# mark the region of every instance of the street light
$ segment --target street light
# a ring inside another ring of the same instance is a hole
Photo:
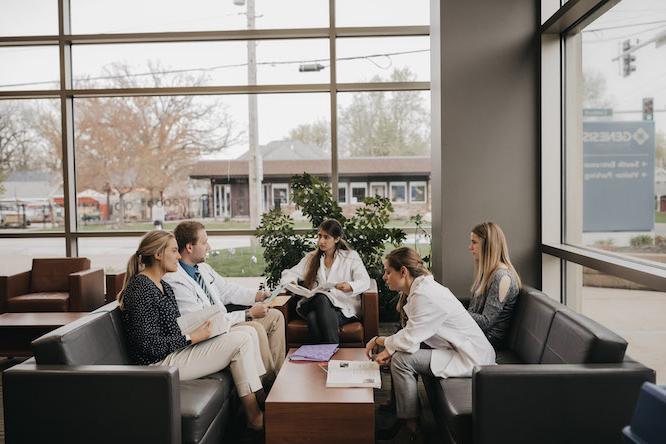
[[[317,72],[322,70],[326,68],[327,67],[319,63],[306,63],[304,64],[300,64],[299,67],[299,72]]]

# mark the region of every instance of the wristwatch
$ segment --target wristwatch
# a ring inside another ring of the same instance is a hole
[[[245,312],[245,322],[248,322],[252,320],[252,316],[250,312],[250,309],[246,309]]]

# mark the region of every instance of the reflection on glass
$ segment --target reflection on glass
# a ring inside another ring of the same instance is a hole
[[[186,2],[174,0],[143,0],[139,2],[128,0],[98,0],[94,2],[83,0],[71,0],[72,29],[75,34],[157,32],[235,30],[248,28],[248,20],[246,12],[249,5],[254,7],[254,28],[303,28],[328,26],[328,2],[324,0],[224,0],[193,0]]]
[[[185,86],[234,85],[248,85],[248,42],[242,41],[227,42],[203,42],[101,45],[74,45],[73,50],[74,83],[76,88],[109,88]],[[322,83],[329,80],[328,70],[318,72],[299,72],[301,65],[316,63],[323,68],[329,66],[328,43],[322,39],[252,41],[256,46],[256,76],[258,84]]]
[[[567,42],[570,51],[580,50],[582,65],[578,70],[583,75],[569,75],[573,82],[579,82],[581,94],[570,100],[567,106],[579,115],[568,117],[567,176],[567,242],[601,249],[662,264],[666,258],[666,121],[663,109],[666,102],[666,46],[658,44],[663,36],[663,27],[647,26],[648,22],[666,18],[663,2],[647,0],[625,0],[611,9]]]
[[[26,46],[24,47],[8,47],[0,48],[0,65],[4,68],[0,70],[0,90],[50,90],[59,88],[59,62],[57,46]]]
[[[0,35],[5,36],[51,35],[58,35],[58,2],[50,0],[3,0],[0,4]]]
[[[0,232],[62,231],[64,218],[60,137],[61,127],[57,100],[43,100],[0,100],[0,155],[2,159],[0,166]]]
[[[430,45],[429,36],[418,37],[342,38],[337,39],[337,81],[341,83],[350,82],[387,82],[430,81]]]
[[[353,0],[336,0],[336,26],[394,26],[417,25],[429,25],[429,0],[415,0],[408,2],[400,0],[365,0],[361,2]]]

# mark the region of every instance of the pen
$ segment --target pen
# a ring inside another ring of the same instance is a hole
[[[328,373],[327,369],[322,365],[320,364],[316,365],[323,370],[326,374]]]

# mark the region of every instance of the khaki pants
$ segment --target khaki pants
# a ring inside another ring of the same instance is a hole
[[[173,366],[179,369],[180,380],[191,380],[215,373],[229,366],[239,397],[243,397],[262,389],[260,378],[263,368],[259,368],[255,356],[255,347],[253,335],[242,329],[239,329],[184,348],[170,354],[163,360],[151,365],[158,365]]]
[[[258,338],[261,357],[268,376],[274,379],[277,375],[284,361],[286,353],[285,342],[285,324],[284,317],[280,311],[275,309],[270,309],[265,317],[254,319],[252,321],[236,324],[232,329],[242,326],[250,326],[256,330]]]

